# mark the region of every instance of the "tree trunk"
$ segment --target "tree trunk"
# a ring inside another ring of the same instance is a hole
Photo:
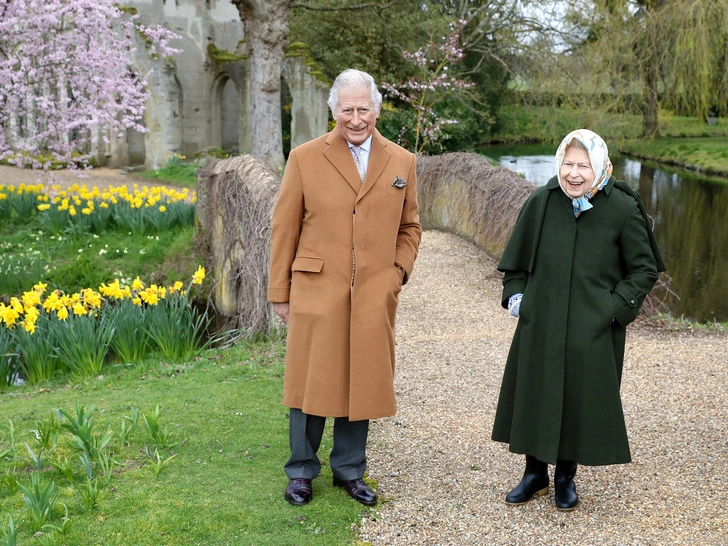
[[[655,59],[648,57],[643,68],[644,72],[643,105],[643,119],[642,124],[643,136],[647,138],[659,138],[658,119],[658,111],[659,107],[657,85],[657,69]]]
[[[642,50],[637,52],[638,58],[641,57],[643,80],[643,136],[650,138],[659,138],[658,121],[659,102],[658,97],[658,75],[659,65],[664,53],[662,49],[663,45],[662,30],[664,23],[661,18],[662,14],[660,10],[665,4],[665,0],[646,0],[641,2],[646,10],[646,22],[645,35],[641,43]]]
[[[281,84],[281,67],[284,57],[284,47],[288,33],[288,11],[292,0],[231,0],[238,9],[243,23],[251,70],[252,136],[252,154],[265,162],[276,172],[283,167],[284,161],[282,145],[281,110],[280,88]]]

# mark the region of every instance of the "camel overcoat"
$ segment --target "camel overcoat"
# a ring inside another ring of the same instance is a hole
[[[520,316],[505,368],[492,435],[493,440],[509,443],[511,452],[531,455],[544,462],[555,463],[559,459],[590,465],[625,463],[631,460],[620,394],[626,326],[636,318],[642,303],[664,268],[641,199],[627,185],[612,178],[592,199],[593,207],[575,218],[570,200],[564,195],[555,176],[543,187],[537,189],[525,203],[498,267],[505,272],[502,304],[505,308],[511,294],[522,293]]]
[[[416,156],[374,132],[366,175],[361,181],[348,145],[337,128],[329,133],[291,150],[272,220],[270,277],[267,296],[270,302],[290,302],[283,398],[283,404],[313,415],[348,418],[353,421],[395,415],[396,403],[393,382],[395,367],[394,334],[396,309],[401,288],[411,273],[421,237],[416,191]]]

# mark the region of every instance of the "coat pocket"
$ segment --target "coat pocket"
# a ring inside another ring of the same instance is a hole
[[[293,262],[291,267],[291,271],[296,271],[316,273],[320,273],[322,269],[324,264],[324,260],[320,258],[310,257],[296,257]]]

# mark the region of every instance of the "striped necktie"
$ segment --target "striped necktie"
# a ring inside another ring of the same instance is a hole
[[[366,173],[366,163],[362,157],[360,156],[361,150],[360,146],[352,146],[354,153],[354,157],[357,169],[361,180],[363,181]]]

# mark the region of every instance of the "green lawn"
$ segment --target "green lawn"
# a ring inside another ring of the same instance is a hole
[[[48,464],[40,473],[43,483],[53,479],[59,494],[50,522],[59,526],[64,513],[62,503],[69,508],[69,529],[65,535],[56,534],[54,543],[73,545],[283,545],[343,545],[357,540],[352,526],[371,511],[348,498],[342,489],[331,487],[331,472],[326,466],[314,485],[314,500],[305,507],[291,507],[282,497],[287,479],[281,468],[287,456],[287,409],[281,405],[283,342],[262,342],[209,354],[181,366],[155,362],[133,368],[108,368],[102,377],[72,385],[52,384],[41,388],[16,388],[0,395],[3,423],[0,427],[0,452],[12,450],[0,460],[0,529],[11,515],[19,531],[19,544],[30,544],[34,531],[19,490],[11,491],[6,482],[16,479],[29,487],[31,462],[25,443],[38,447],[31,430],[50,418],[53,408],[62,408],[74,414],[76,401],[87,407],[96,406],[94,430],[99,436],[110,427],[118,435],[122,420],[132,407],[139,409],[139,426],[131,433],[129,445],[122,447],[116,435],[112,442],[114,458],[122,463],[102,490],[98,506],[87,510],[76,489],[88,480],[76,454],[66,445],[71,433],[63,432],[49,460],[67,456],[74,466],[71,482]],[[157,475],[144,450],[153,443],[141,416],[152,412],[158,404],[162,411],[160,422],[171,430],[173,446],[159,449],[162,459],[176,455]],[[325,456],[331,447],[331,432],[328,428],[320,453]],[[15,426],[13,451],[9,433],[10,421]]]
[[[618,145],[619,152],[661,162],[687,166],[694,169],[698,166],[703,173],[728,176],[728,137],[702,138],[668,138],[654,140],[640,139],[625,141]]]

